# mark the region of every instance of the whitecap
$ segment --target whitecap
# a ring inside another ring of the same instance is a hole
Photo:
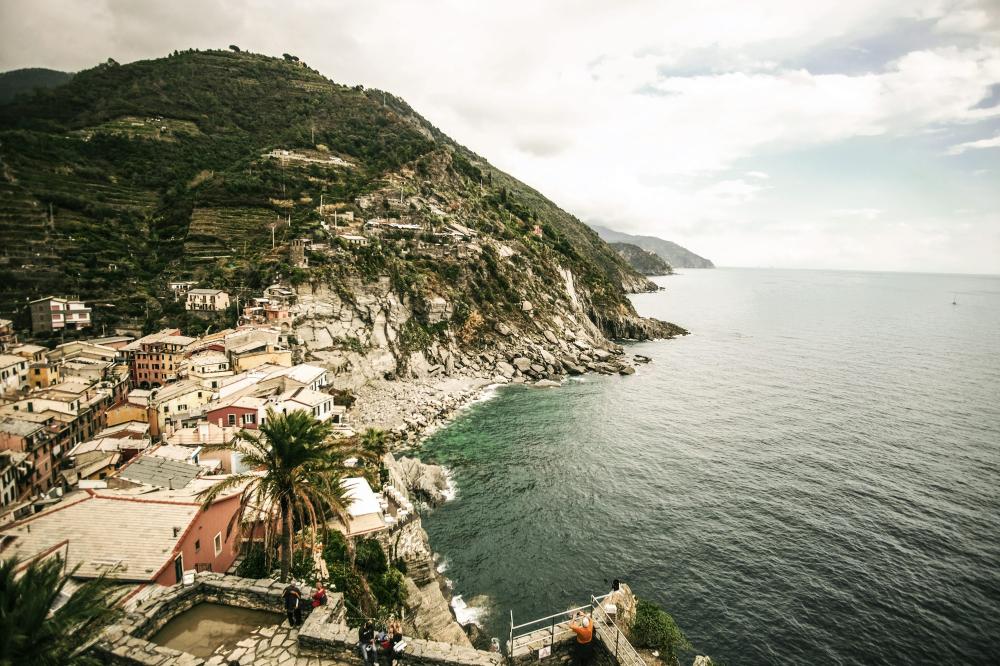
[[[461,624],[465,625],[478,622],[483,613],[483,609],[467,605],[461,595],[455,595],[450,602],[457,621]]]
[[[446,480],[446,488],[441,491],[443,497],[445,502],[455,499],[457,492],[457,488],[451,472],[448,468],[443,468],[443,474]]]

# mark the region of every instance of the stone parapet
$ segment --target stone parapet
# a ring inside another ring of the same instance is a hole
[[[334,616],[334,610],[330,608],[320,608],[313,612],[300,629],[298,636],[300,646],[324,655],[349,663],[361,663],[358,641],[358,630],[349,627]],[[405,637],[406,649],[397,656],[397,662],[416,665],[429,664],[449,666],[499,666],[503,661],[502,655],[444,642]]]

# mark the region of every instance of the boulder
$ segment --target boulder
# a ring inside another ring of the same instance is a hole
[[[505,323],[501,322],[497,322],[495,328],[497,332],[501,335],[505,336],[509,336],[513,334],[513,331]]]
[[[637,354],[633,356],[633,362],[643,364],[650,363],[652,359],[647,356]]]
[[[514,367],[506,362],[502,361],[496,364],[496,371],[502,375],[508,378],[512,377],[514,374]]]
[[[556,360],[554,355],[545,349],[541,349],[539,352],[543,360],[548,364],[555,364]]]
[[[545,371],[545,367],[541,365],[537,364],[530,364],[530,370],[537,374],[543,374]]]
[[[533,306],[530,301],[524,300],[521,304],[521,310],[524,312],[530,312],[533,310]]]
[[[549,343],[554,344],[558,344],[558,340],[554,333],[550,329],[545,329],[543,332],[544,337]]]
[[[636,372],[634,367],[625,365],[620,367],[618,371],[620,375],[631,375]]]
[[[533,388],[551,388],[561,386],[558,382],[552,380],[546,379],[541,379],[533,384]]]
[[[610,358],[612,354],[610,352],[603,349],[594,349],[593,352],[593,356],[597,358],[600,361],[605,361]]]
[[[518,357],[513,359],[512,363],[515,368],[522,373],[527,371],[531,366],[531,362],[528,358],[524,357]]]

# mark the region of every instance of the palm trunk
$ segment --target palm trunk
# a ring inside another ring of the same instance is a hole
[[[280,503],[280,509],[282,529],[281,534],[281,545],[282,549],[281,558],[281,573],[280,578],[281,582],[288,582],[292,560],[292,556],[293,536],[291,522],[291,512],[289,504],[286,499],[282,499]]]

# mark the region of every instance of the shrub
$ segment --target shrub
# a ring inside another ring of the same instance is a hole
[[[388,561],[384,551],[378,541],[373,538],[366,538],[361,540],[357,543],[355,559],[356,564],[360,571],[370,580],[376,576],[385,572],[388,568]]]
[[[265,551],[262,544],[256,543],[252,543],[247,548],[243,559],[237,567],[236,571],[236,575],[242,577],[258,579],[267,577],[270,572]]]
[[[675,663],[677,659],[674,651],[691,649],[691,645],[672,617],[658,606],[642,599],[638,599],[635,618],[632,625],[631,632],[634,640],[639,647],[646,647],[658,650],[666,654],[668,664]]]
[[[375,598],[380,606],[395,610],[400,608],[406,603],[407,595],[403,574],[395,568],[390,568],[380,575],[370,578],[370,587]]]
[[[330,530],[325,538],[323,552],[323,558],[326,563],[328,568],[332,568],[334,565],[346,563],[348,560],[348,548],[346,539],[343,534],[335,530]]]

